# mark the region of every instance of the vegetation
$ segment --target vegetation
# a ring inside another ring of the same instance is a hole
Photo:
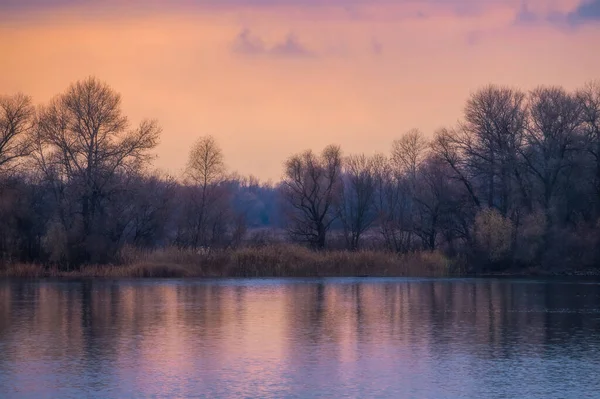
[[[130,248],[125,249],[119,258],[118,265],[87,265],[75,270],[67,271],[55,266],[47,266],[36,264],[12,264],[0,270],[0,277],[104,277],[108,278],[129,277],[326,277],[349,276],[409,276],[442,277],[451,275],[460,271],[440,252],[421,252],[402,254],[378,251],[362,251],[358,252],[340,251],[316,252],[298,245],[271,245],[263,247],[250,247],[226,250],[213,253],[198,253],[192,250],[184,250],[176,248],[168,248],[151,251],[142,251]]]
[[[474,92],[467,101],[459,124],[426,135],[413,128],[392,143],[390,154],[343,154],[341,147],[332,144],[319,153],[308,150],[290,156],[285,163],[282,182],[270,185],[229,172],[216,139],[202,135],[191,149],[184,176],[168,176],[152,170],[152,152],[160,140],[161,129],[157,121],[147,119],[134,126],[122,112],[120,95],[105,83],[93,77],[74,83],[47,104],[35,106],[29,97],[21,93],[0,97],[0,276],[302,276],[375,275],[443,275],[460,273],[594,270],[600,268],[600,82],[592,82],[571,93],[560,87],[545,86],[529,91],[491,85]]]

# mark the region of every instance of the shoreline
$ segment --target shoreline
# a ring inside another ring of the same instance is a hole
[[[34,274],[18,274],[0,273],[0,281],[17,280],[79,281],[94,280],[191,280],[207,281],[212,280],[250,280],[273,279],[300,280],[309,279],[415,279],[445,280],[450,279],[501,279],[534,280],[538,279],[547,280],[578,280],[587,279],[600,282],[600,272],[592,271],[579,273],[555,272],[529,274],[517,273],[513,274],[503,273],[478,273],[450,274],[443,276],[403,275],[305,275],[288,276],[284,275],[275,276],[267,275],[245,276],[178,275],[133,275],[104,273],[94,274],[75,272],[44,273]]]
[[[391,277],[445,277],[462,273],[456,263],[439,252],[418,252],[403,254],[369,250],[353,252],[338,250],[316,252],[304,247],[288,244],[279,244],[260,247],[248,247],[201,253],[190,249],[168,248],[150,251],[141,251],[134,248],[126,248],[118,254],[115,264],[101,265],[88,264],[71,271],[55,266],[28,263],[0,265],[0,277],[50,278],[48,277],[71,278],[91,277],[95,278],[136,277],[194,277],[198,278],[233,277],[347,277],[368,276]]]
[[[56,279],[121,278],[195,278],[200,279],[233,278],[380,278],[403,277],[426,278],[600,278],[600,269],[591,268],[555,270],[545,270],[539,267],[530,267],[523,269],[508,269],[503,271],[467,272],[464,260],[448,258],[440,252],[415,252],[402,254],[370,250],[351,252],[343,250],[334,250],[315,252],[301,246],[285,244],[222,250],[209,253],[199,253],[193,250],[176,248],[167,248],[150,251],[142,251],[128,247],[119,254],[118,263],[103,265],[92,264],[84,265],[74,270],[67,270],[54,265],[27,263],[0,264],[0,278]]]

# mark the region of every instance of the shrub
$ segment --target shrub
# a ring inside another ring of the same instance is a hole
[[[490,262],[495,263],[506,261],[511,255],[513,231],[513,225],[510,219],[504,217],[495,209],[487,208],[482,210],[476,215],[474,227],[474,236],[479,253]]]

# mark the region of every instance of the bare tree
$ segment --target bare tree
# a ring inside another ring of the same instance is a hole
[[[577,96],[581,107],[582,115],[582,123],[584,143],[586,151],[592,156],[593,162],[593,183],[596,193],[596,197],[597,215],[600,214],[600,81],[593,81],[586,84],[583,89],[578,91]]]
[[[0,96],[0,170],[5,169],[12,163],[18,159],[29,155],[32,150],[32,144],[31,135],[34,119],[34,108],[29,97],[22,94],[17,94],[13,96]]]
[[[77,204],[77,214],[81,217],[82,231],[73,235],[84,241],[83,261],[93,260],[90,252],[92,246],[102,251],[94,242],[102,239],[103,233],[100,227],[107,221],[103,216],[106,206],[110,201],[111,194],[116,188],[115,183],[119,175],[139,171],[151,158],[150,152],[157,144],[161,130],[155,121],[145,120],[136,128],[130,130],[127,118],[121,112],[121,96],[106,84],[93,77],[72,84],[64,93],[54,98],[48,105],[40,108],[37,126],[37,138],[35,158],[48,180],[52,182],[60,204],[73,198]],[[63,214],[61,218],[67,230],[72,228]],[[74,197],[64,198],[69,190]]]
[[[519,154],[524,144],[524,135],[527,119],[524,93],[515,89],[490,85],[474,93],[467,102],[465,109],[465,121],[455,130],[443,129],[438,131],[432,145],[433,151],[449,165],[453,172],[454,178],[462,182],[475,206],[479,207],[483,204],[498,208],[503,215],[507,214],[514,201],[515,187],[520,187],[522,193],[526,193],[524,184],[518,161]]]
[[[394,141],[392,145],[392,154],[391,159],[395,169],[401,173],[405,174],[414,182],[418,168],[427,155],[427,151],[429,146],[421,131],[417,129],[412,129],[406,133],[399,139]]]
[[[128,240],[134,245],[140,247],[153,247],[165,243],[166,237],[166,231],[173,208],[174,200],[174,192],[176,185],[175,179],[169,176],[164,176],[158,173],[154,173],[147,176],[132,176],[130,192],[132,197],[130,203],[130,207],[126,216]]]
[[[325,247],[326,235],[337,216],[335,210],[335,204],[339,199],[339,192],[342,163],[341,151],[339,147],[331,145],[324,149],[319,157],[309,150],[292,156],[285,162],[285,175],[283,181],[283,194],[290,208],[289,216],[290,220],[289,231],[293,237],[306,241],[314,248],[321,249]]]
[[[459,181],[464,187],[468,194],[466,200],[470,200],[476,208],[480,208],[481,202],[478,194],[476,191],[469,172],[468,164],[468,160],[464,146],[462,144],[462,139],[458,131],[451,129],[444,128],[437,131],[432,142],[432,150],[434,154],[447,163],[451,172],[447,177]]]
[[[444,228],[449,229],[449,221],[456,211],[452,203],[452,197],[453,193],[452,181],[447,178],[449,166],[443,160],[436,156],[431,155],[422,161],[419,167],[413,194],[415,220],[413,230],[423,243],[423,247],[432,251],[436,249],[437,239]],[[450,237],[453,234],[445,234]]]
[[[534,179],[538,181],[541,187],[541,201],[544,209],[549,210],[552,200],[556,193],[561,178],[568,178],[569,169],[573,164],[573,158],[578,146],[578,139],[577,134],[582,122],[581,107],[575,96],[568,93],[561,87],[540,87],[530,92],[528,105],[530,117],[530,122],[527,128],[525,138],[528,144],[521,152],[526,164]]]
[[[374,174],[375,185],[374,206],[376,214],[376,219],[375,223],[381,235],[388,250],[399,252],[404,252],[410,249],[411,245],[411,236],[412,232],[409,220],[411,219],[410,208],[410,189],[408,180],[404,174],[395,167],[395,163],[383,154],[376,154],[372,159]]]
[[[351,155],[346,158],[343,163],[343,169],[341,194],[342,198],[338,206],[339,217],[342,222],[348,247],[352,250],[358,250],[361,236],[372,224],[376,218],[375,205],[376,178],[375,173],[374,160],[362,154],[360,155]]]
[[[161,130],[153,120],[131,125],[121,109],[121,95],[93,77],[74,83],[48,103],[35,109],[26,95],[0,96],[0,262],[54,263],[72,266],[113,261],[124,244],[145,248],[174,244],[189,247],[227,248],[243,243],[248,229],[272,230],[271,242],[282,239],[275,229],[283,227],[286,215],[289,234],[316,249],[324,248],[332,232],[344,233],[348,248],[355,250],[364,246],[366,231],[377,231],[387,249],[399,252],[422,249],[443,251],[445,255],[463,257],[476,268],[522,266],[598,266],[600,249],[600,82],[591,82],[573,93],[559,87],[540,87],[527,93],[508,87],[490,85],[477,90],[467,100],[461,120],[454,128],[438,130],[430,142],[415,128],[393,142],[391,154],[342,156],[339,146],[327,146],[321,154],[306,150],[287,159],[281,183],[264,185],[257,179],[227,173],[222,150],[212,136],[201,137],[192,147],[183,179],[177,180],[147,172]]]
[[[220,182],[224,178],[225,170],[224,157],[221,149],[213,136],[204,136],[197,140],[190,152],[186,170],[186,175],[190,178],[192,182],[205,188],[212,184]]]
[[[401,189],[401,207],[397,207],[401,212],[398,226],[402,232],[403,239],[406,243],[407,247],[412,245],[417,213],[415,207],[416,203],[414,199],[417,188],[417,172],[428,155],[429,144],[419,129],[412,129],[393,142],[392,146],[391,161],[391,166],[397,182],[397,187]]]
[[[186,170],[186,176],[191,187],[187,212],[184,215],[184,223],[188,226],[179,239],[196,248],[200,246],[208,246],[215,243],[218,236],[223,234],[226,211],[229,206],[227,189],[224,185],[225,179],[225,167],[223,153],[213,136],[203,136],[195,143],[190,152]]]
[[[523,138],[527,121],[527,115],[525,107],[525,94],[521,91],[505,87],[490,85],[474,93],[468,101],[465,110],[465,121],[461,126],[460,144],[466,157],[471,174],[488,206],[498,208],[503,215],[507,214],[514,201],[515,179],[523,186],[519,169],[518,156],[524,144]]]
[[[24,159],[31,151],[31,134],[34,117],[34,110],[30,98],[22,94],[17,94],[12,96],[0,96],[0,229],[0,261],[4,258],[10,260],[20,247],[20,243],[26,238],[22,227],[31,224],[29,219],[33,214],[27,211],[28,199],[26,194],[29,187],[11,173],[15,171],[15,167],[19,165],[18,161]]]

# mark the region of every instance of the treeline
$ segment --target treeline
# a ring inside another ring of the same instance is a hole
[[[596,267],[600,259],[600,82],[592,82],[571,93],[560,87],[540,87],[528,92],[492,85],[473,93],[466,103],[461,121],[455,127],[436,130],[429,140],[418,129],[407,132],[394,141],[389,154],[343,154],[339,146],[327,146],[320,154],[310,150],[290,156],[285,163],[282,181],[274,185],[228,172],[218,143],[210,136],[203,136],[192,146],[183,176],[169,176],[151,170],[152,152],[158,143],[161,129],[156,121],[146,120],[134,127],[122,112],[120,95],[102,81],[92,78],[74,83],[48,103],[35,107],[30,98],[22,94],[0,97],[0,259],[3,263],[32,262],[71,268],[90,263],[115,263],[123,246],[152,249],[172,246],[207,251],[291,240],[314,248],[379,249],[393,252],[440,251],[450,257],[463,259],[471,270],[530,267],[561,268]]]

